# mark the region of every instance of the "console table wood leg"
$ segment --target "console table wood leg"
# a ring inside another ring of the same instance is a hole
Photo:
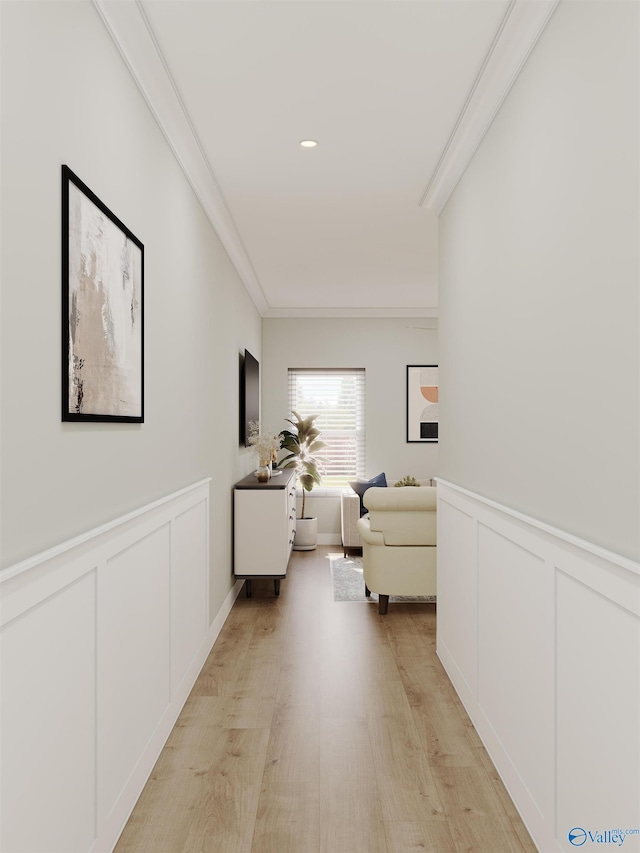
[[[246,596],[247,598],[251,598],[252,594],[252,581],[248,578],[246,581],[245,579]]]

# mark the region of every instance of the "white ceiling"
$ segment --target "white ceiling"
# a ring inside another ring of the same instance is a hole
[[[438,214],[477,146],[558,0],[125,0],[93,0],[155,114],[262,316],[437,316]],[[318,140],[317,149],[302,149],[298,143],[307,137]]]

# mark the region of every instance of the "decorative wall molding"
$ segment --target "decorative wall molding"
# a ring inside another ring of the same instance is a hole
[[[25,572],[66,553],[94,540],[124,525],[161,508],[166,504],[173,503],[178,499],[206,487],[210,481],[210,477],[166,496],[93,529],[0,571],[0,584],[1,584],[21,573]]]
[[[0,573],[0,641],[2,645],[2,772],[0,850],[67,850],[100,852],[112,850],[242,585],[236,582],[212,622],[209,613],[209,480],[201,481]]]
[[[208,161],[166,62],[162,55],[140,3],[136,0],[92,0],[96,8],[190,183],[261,316],[266,317],[438,317],[437,309],[408,309],[395,307],[387,309],[312,308],[302,309],[270,307],[221,191],[211,165]],[[495,40],[462,110],[420,204],[439,214],[466,168],[552,14],[559,0],[512,0]]]
[[[92,0],[95,6],[185,174],[260,314],[266,310],[267,302],[250,260],[210,165],[206,157],[171,74],[162,56],[142,8],[138,2],[123,2],[119,0]]]
[[[640,825],[640,780],[637,763],[640,746],[640,565],[446,481],[438,480],[438,625],[437,652],[539,850],[572,850],[567,833],[578,824],[588,830],[611,828],[637,829]],[[640,835],[625,836],[625,850],[640,851]]]
[[[368,308],[364,306],[359,308],[267,308],[263,314],[264,318],[345,318],[349,319],[366,318],[431,318],[438,319],[438,308]]]
[[[518,511],[498,503],[490,499],[438,477],[437,482],[461,495],[494,512],[499,513],[523,524],[539,531],[552,539],[559,540],[580,550],[591,554],[613,565],[617,565],[634,574],[640,575],[640,563],[618,554]]]
[[[440,214],[479,146],[526,61],[554,12],[559,0],[512,0],[491,48],[471,90],[419,205]]]

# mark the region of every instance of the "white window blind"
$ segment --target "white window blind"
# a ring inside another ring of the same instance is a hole
[[[315,424],[321,432],[320,439],[327,445],[321,452],[324,461],[322,487],[329,488],[341,488],[357,477],[364,477],[365,467],[365,369],[296,369],[290,368],[288,372],[289,408],[304,417],[314,414],[319,414]]]

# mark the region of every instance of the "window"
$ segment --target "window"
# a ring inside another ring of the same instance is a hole
[[[352,479],[365,476],[365,369],[292,369],[288,370],[289,398],[289,408],[304,417],[314,414],[319,415],[315,423],[321,432],[320,440],[325,441],[326,447],[320,452],[324,460],[322,486],[326,488],[344,488]]]

